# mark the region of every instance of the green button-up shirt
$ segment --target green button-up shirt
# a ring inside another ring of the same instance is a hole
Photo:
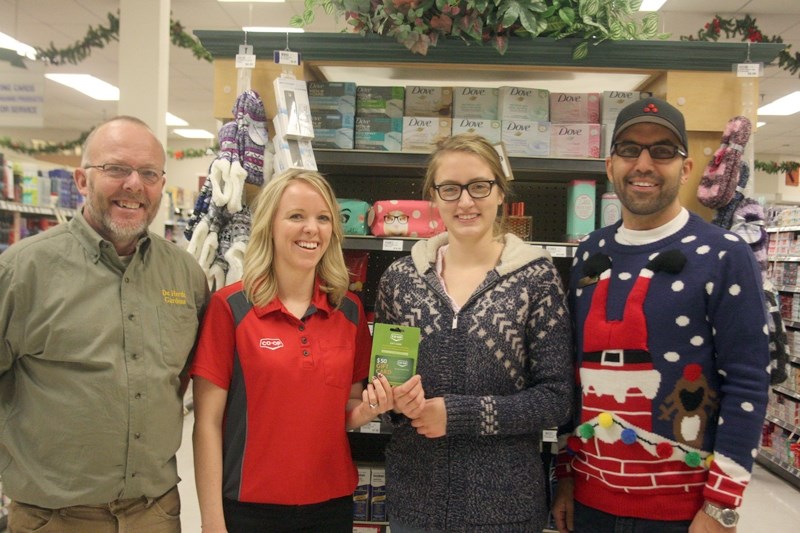
[[[192,351],[200,319],[209,296],[205,275],[191,255],[152,233],[140,240],[128,266],[119,258],[112,244],[102,239],[79,213],[69,222],[16,244],[0,255],[0,472],[5,493],[14,500],[47,508],[106,503],[118,499],[161,495],[178,483],[175,455],[182,437],[181,377]]]

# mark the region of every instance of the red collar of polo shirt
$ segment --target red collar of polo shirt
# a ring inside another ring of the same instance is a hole
[[[319,311],[321,311],[328,315],[334,310],[330,302],[326,293],[319,288],[322,282],[320,278],[316,276],[314,288],[314,293],[310,305],[314,306]],[[283,309],[283,305],[277,296],[266,305],[261,307],[255,307],[254,311],[257,317],[261,318],[273,312],[279,312]]]

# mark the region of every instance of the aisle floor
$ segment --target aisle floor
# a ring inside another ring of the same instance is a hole
[[[742,507],[738,533],[795,533],[800,527],[800,491],[780,478],[756,464],[752,480],[745,493],[744,503]],[[182,480],[179,486],[182,503],[182,528],[184,533],[201,533],[201,525],[199,508],[196,496],[192,451],[191,435],[194,418],[192,413],[185,417],[182,446],[178,453],[178,468]]]

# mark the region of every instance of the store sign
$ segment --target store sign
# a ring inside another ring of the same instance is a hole
[[[45,79],[42,73],[33,73],[15,68],[11,71],[4,69],[0,74],[0,126],[11,127],[42,127],[44,116],[44,95]]]

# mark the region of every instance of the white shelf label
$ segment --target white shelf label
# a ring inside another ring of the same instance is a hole
[[[281,65],[295,66],[299,65],[301,61],[299,52],[295,52],[287,50],[276,50],[273,52],[274,56],[274,62]]]
[[[403,241],[394,239],[384,239],[382,245],[382,251],[403,251]]]
[[[763,63],[740,63],[736,65],[736,71],[737,77],[759,77],[762,75],[763,67]]]
[[[542,434],[542,438],[543,442],[557,442],[557,429],[545,429]]]
[[[558,246],[548,245],[544,247],[551,255],[553,257],[568,257],[567,247],[563,246]]]

